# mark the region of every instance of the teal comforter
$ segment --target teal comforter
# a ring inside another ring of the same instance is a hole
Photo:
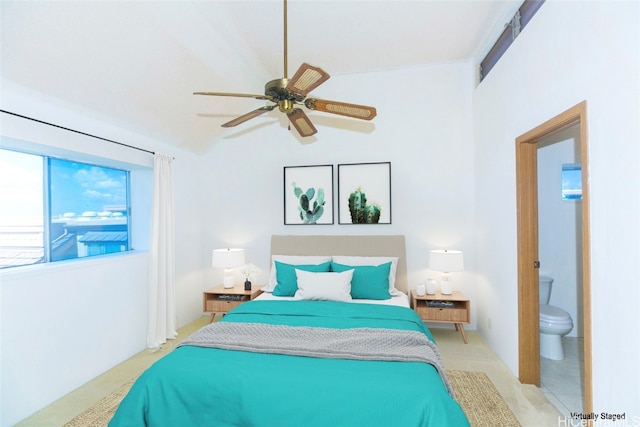
[[[469,426],[468,421],[458,404],[450,397],[435,368],[431,365],[419,362],[361,361],[256,353],[188,346],[178,348],[154,364],[137,380],[111,420],[110,426],[248,426],[285,427],[364,426],[368,427]],[[413,311],[402,307],[322,301],[258,301],[244,303],[224,317],[224,322],[247,322],[294,326],[311,326],[337,328],[380,328],[421,331],[433,339],[429,331]]]

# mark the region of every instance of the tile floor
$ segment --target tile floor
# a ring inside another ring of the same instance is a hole
[[[562,416],[555,406],[551,404],[540,388],[530,384],[521,384],[508,368],[496,355],[476,331],[467,331],[468,344],[464,344],[459,333],[450,328],[433,327],[429,325],[440,350],[441,356],[446,369],[454,369],[485,372],[523,427],[550,427],[559,426]]]
[[[565,359],[560,361],[552,360],[541,357],[541,390],[550,402],[565,416],[569,416],[571,412],[583,412],[584,388],[583,376],[584,362],[584,354],[583,349],[584,342],[583,338],[571,337],[562,337]]]

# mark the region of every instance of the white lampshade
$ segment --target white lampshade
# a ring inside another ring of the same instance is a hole
[[[244,251],[243,249],[233,248],[229,248],[225,249],[214,249],[212,256],[212,266],[216,268],[224,268],[223,286],[226,288],[233,288],[233,274],[231,270],[232,268],[241,266],[245,264]]]
[[[452,288],[451,281],[448,275],[451,272],[461,271],[464,269],[463,252],[456,250],[432,250],[430,253],[430,261],[429,265],[430,269],[443,272],[441,279],[441,293],[449,296],[452,292]]]
[[[219,268],[231,268],[240,266],[245,264],[244,255],[244,250],[236,248],[229,248],[225,249],[217,249],[213,251],[212,258],[212,266]]]
[[[446,272],[446,273],[460,271],[464,270],[463,256],[463,252],[458,250],[430,250],[430,269],[437,271]]]

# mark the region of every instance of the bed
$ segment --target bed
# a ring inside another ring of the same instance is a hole
[[[219,321],[206,326],[183,341],[180,346],[152,366],[139,377],[115,413],[109,426],[403,426],[468,426],[467,418],[455,400],[430,332],[408,304],[404,236],[271,236],[272,270],[264,293],[256,299],[242,304]],[[292,279],[298,288],[286,289]]]

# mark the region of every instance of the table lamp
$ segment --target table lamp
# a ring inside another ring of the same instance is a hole
[[[441,279],[441,294],[448,295],[452,294],[452,287],[449,273],[464,270],[463,257],[463,252],[456,250],[430,250],[430,262],[429,267],[433,270],[443,272]]]
[[[216,268],[224,268],[223,283],[223,288],[234,288],[234,281],[232,268],[241,266],[245,264],[244,253],[244,249],[232,248],[228,248],[226,249],[214,249],[212,256],[212,266]]]

